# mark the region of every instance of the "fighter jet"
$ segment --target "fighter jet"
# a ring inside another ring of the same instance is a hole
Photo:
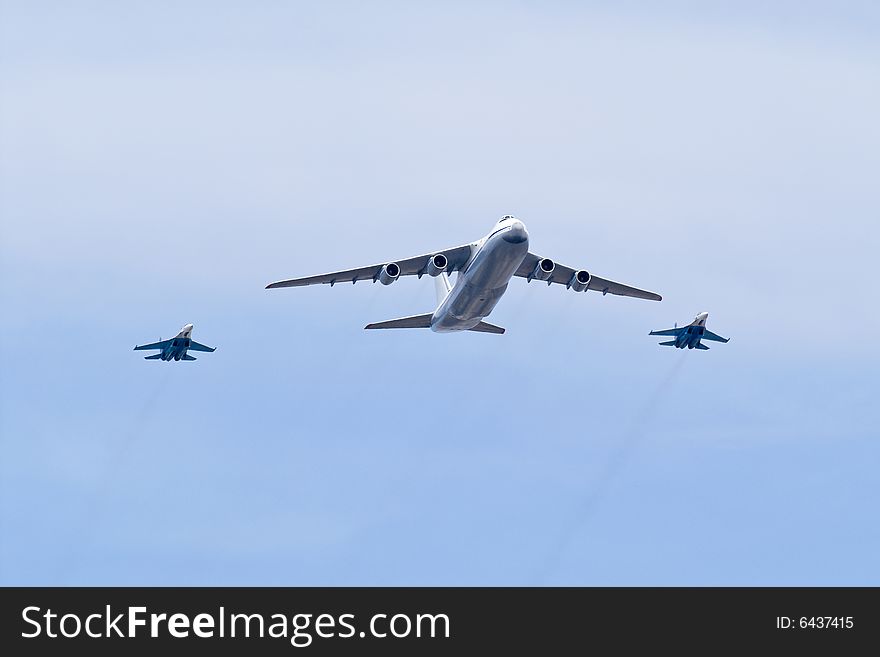
[[[675,336],[674,340],[658,343],[662,346],[672,346],[682,349],[686,348],[691,349],[709,350],[709,347],[701,343],[702,339],[727,343],[730,338],[724,338],[707,330],[705,327],[708,316],[708,312],[702,312],[697,315],[692,323],[686,326],[657,331],[651,331],[648,335]]]
[[[608,294],[660,301],[661,295],[594,276],[585,269],[576,270],[529,252],[529,235],[523,222],[511,215],[504,215],[493,227],[489,234],[475,242],[406,259],[319,275],[280,281],[267,285],[267,289],[322,284],[351,283],[370,281],[390,285],[402,276],[416,275],[420,278],[426,274],[434,278],[438,304],[434,312],[369,324],[365,329],[427,328],[440,333],[467,331],[502,334],[506,329],[483,321],[493,310],[514,277],[564,285],[575,292],[593,290]],[[458,272],[453,286],[448,276],[451,272]]]
[[[158,359],[165,361],[175,360],[194,361],[198,359],[187,354],[188,350],[207,352],[213,352],[216,348],[205,346],[190,339],[194,324],[185,325],[174,338],[144,345],[135,346],[133,350],[146,350],[159,349],[159,353],[144,358],[152,361]]]

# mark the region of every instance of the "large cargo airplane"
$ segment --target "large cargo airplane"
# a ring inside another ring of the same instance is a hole
[[[483,321],[492,311],[506,290],[512,277],[561,284],[577,292],[591,290],[603,293],[659,301],[660,295],[595,276],[585,270],[576,270],[529,252],[529,235],[523,222],[510,215],[506,215],[498,221],[489,234],[476,242],[423,255],[380,264],[276,282],[267,285],[267,289],[368,281],[389,285],[404,276],[427,274],[435,279],[438,305],[434,312],[369,324],[365,329],[428,328],[439,333],[473,331],[501,334],[506,330]],[[458,272],[454,286],[449,279],[448,273]]]

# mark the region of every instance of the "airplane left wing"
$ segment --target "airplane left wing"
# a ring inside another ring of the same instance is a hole
[[[441,254],[447,258],[446,272],[450,273],[462,269],[471,257],[473,245],[469,244],[450,249],[440,250],[427,254],[399,260],[390,260],[384,263],[312,276],[275,282],[268,284],[265,289],[271,289],[285,287],[295,287],[319,284],[353,283],[366,280],[373,282],[378,280],[383,267],[392,263],[400,267],[399,276],[405,276],[416,275],[420,277],[427,273],[430,260],[436,255]]]
[[[164,349],[170,344],[172,340],[168,338],[168,340],[161,341],[154,343],[143,345],[135,346],[133,350],[139,350]]]
[[[587,289],[601,292],[605,294],[611,294],[657,301],[663,300],[661,296],[655,293],[591,275]],[[553,270],[546,282],[563,284],[570,288],[573,278],[577,271],[572,268],[555,262]],[[535,270],[542,258],[529,252],[514,275],[532,280]]]
[[[668,330],[651,331],[648,335],[669,336],[677,336],[687,327],[680,327],[682,328],[666,329]]]

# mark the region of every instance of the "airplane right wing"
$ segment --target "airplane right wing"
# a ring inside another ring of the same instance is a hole
[[[158,342],[144,345],[135,346],[133,350],[139,350],[164,349],[173,341],[170,339]]]
[[[190,350],[206,352],[213,352],[216,348],[206,346],[201,344],[194,341],[191,341],[188,349]]]
[[[677,328],[655,331],[651,331],[648,335],[669,336],[678,336],[682,331],[684,327]]]
[[[390,260],[384,263],[312,276],[274,282],[267,285],[265,289],[271,289],[285,287],[295,287],[319,284],[354,283],[365,280],[375,282],[386,265],[395,264],[399,267],[399,276],[405,276],[416,275],[420,277],[427,273],[431,259],[438,255],[445,256],[447,263],[445,271],[449,273],[462,269],[469,260],[472,254],[473,244],[468,244],[450,249],[440,250],[427,254],[399,260]]]
[[[608,294],[658,301],[663,298],[658,294],[606,279],[590,275],[587,289],[601,292],[603,295]],[[549,277],[543,280],[549,284],[554,283],[563,284],[570,288],[576,273],[575,269],[558,263],[554,263],[552,272]],[[534,278],[534,273],[539,265],[544,259],[530,252],[525,257],[514,275],[518,277],[526,278],[530,281],[542,279]]]

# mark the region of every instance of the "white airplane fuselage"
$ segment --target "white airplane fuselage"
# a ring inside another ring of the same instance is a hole
[[[440,333],[465,331],[473,328],[489,315],[505,292],[511,279],[528,253],[529,241],[528,233],[523,223],[515,218],[505,218],[498,222],[487,236],[475,244],[474,252],[469,261],[457,276],[455,284],[434,312],[431,321],[431,330]]]

